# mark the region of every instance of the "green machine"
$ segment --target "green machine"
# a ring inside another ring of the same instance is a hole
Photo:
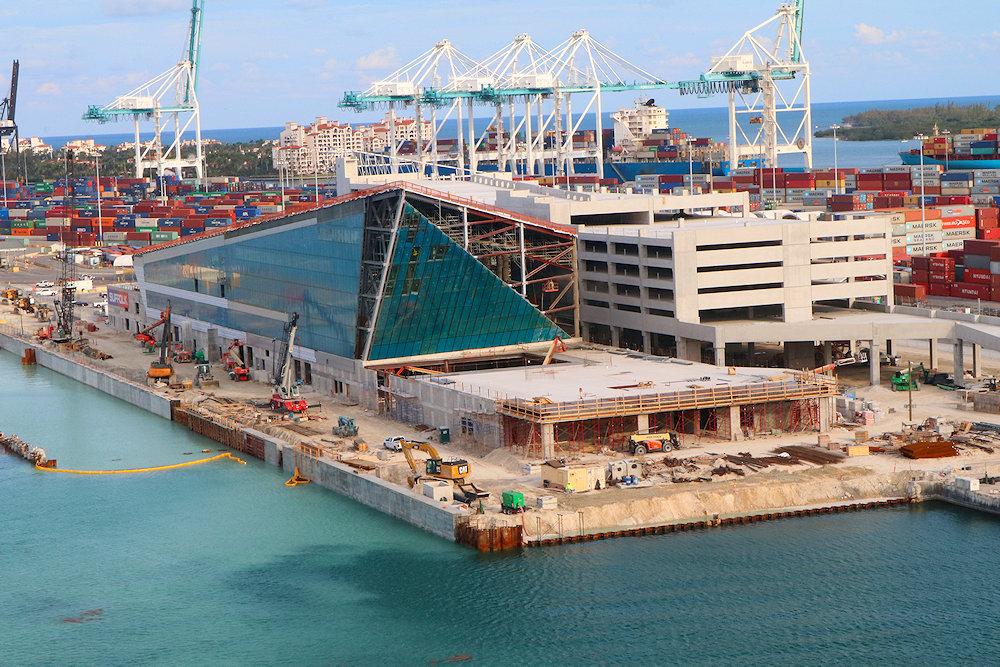
[[[902,391],[919,390],[919,387],[916,374],[906,371],[898,371],[894,373],[892,380],[892,385],[893,391]]]
[[[502,504],[501,509],[504,514],[524,513],[526,509],[523,493],[514,491],[502,491]]]

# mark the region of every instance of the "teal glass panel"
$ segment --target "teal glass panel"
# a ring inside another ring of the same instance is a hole
[[[398,230],[370,352],[369,359],[382,359],[542,341],[565,336],[564,332],[478,261],[412,208],[407,205]]]
[[[229,308],[194,298],[170,297],[173,311],[180,315],[272,338],[280,338],[283,321],[241,311],[236,304],[255,306],[286,314],[295,310],[300,315],[297,344],[347,358],[354,358],[364,210],[361,206],[337,206],[317,213],[304,214],[298,223],[294,220],[270,229],[252,230],[229,236],[224,245],[188,253],[172,258],[145,263],[143,269],[145,282],[227,299]],[[161,310],[168,298],[151,291],[148,295],[148,306]]]

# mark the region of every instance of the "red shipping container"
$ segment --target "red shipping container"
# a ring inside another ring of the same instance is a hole
[[[955,276],[954,272],[936,272],[935,270],[931,270],[928,277],[930,283],[949,284],[953,282]]]
[[[996,274],[991,274],[991,281],[990,283],[992,288],[996,288],[1000,289],[1000,275]]]
[[[990,249],[989,256],[991,261],[1000,261],[1000,245]]]
[[[956,259],[949,256],[933,256],[928,258],[928,268],[931,270],[954,270],[956,263]]]
[[[926,289],[923,285],[917,284],[907,284],[897,283],[893,285],[895,297],[901,297],[918,300],[923,300],[926,296]]]
[[[930,263],[930,258],[920,255],[916,255],[911,258],[912,264],[914,270],[922,270],[926,272],[928,270]]]
[[[980,283],[991,284],[991,275],[989,270],[965,268],[963,275],[964,282],[971,283]]]
[[[967,254],[973,254],[977,255],[988,256],[992,248],[997,247],[997,240],[966,239],[964,243],[964,249]],[[989,232],[993,230],[982,230],[985,232]]]
[[[927,288],[928,294],[936,296],[951,296],[950,285],[945,283],[930,283]]]
[[[950,296],[961,298],[968,298],[989,299],[991,295],[991,288],[987,285],[978,285],[962,282],[964,283],[952,283]]]

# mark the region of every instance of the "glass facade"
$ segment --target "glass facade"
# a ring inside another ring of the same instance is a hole
[[[398,229],[369,356],[373,360],[550,340],[565,333],[478,261],[407,204]]]
[[[297,344],[310,348],[349,358],[354,356],[363,224],[363,202],[357,202],[319,211],[320,219],[316,224],[281,231],[249,230],[241,236],[228,237],[225,245],[172,258],[145,263],[144,270],[145,281],[285,313],[298,312],[300,316]],[[177,314],[272,338],[281,338],[283,322],[234,310],[170,296],[173,311]],[[148,306],[161,309],[166,306],[167,297],[149,292]],[[301,219],[315,218],[317,213],[302,214]],[[295,218],[283,224],[294,224]]]

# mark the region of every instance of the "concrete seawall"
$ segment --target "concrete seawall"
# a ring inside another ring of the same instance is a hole
[[[438,536],[452,541],[456,540],[456,527],[467,520],[468,510],[434,501],[414,491],[386,481],[352,467],[325,457],[317,458],[305,456],[292,445],[284,444],[282,450],[283,469],[291,476],[297,467],[300,474],[312,482],[343,495],[374,509],[402,520]]]
[[[55,352],[40,345],[5,333],[0,332],[0,347],[22,358],[26,349],[34,349],[37,364],[73,379],[121,400],[164,418],[171,419],[172,405],[179,401],[175,398],[137,384],[126,379]]]

